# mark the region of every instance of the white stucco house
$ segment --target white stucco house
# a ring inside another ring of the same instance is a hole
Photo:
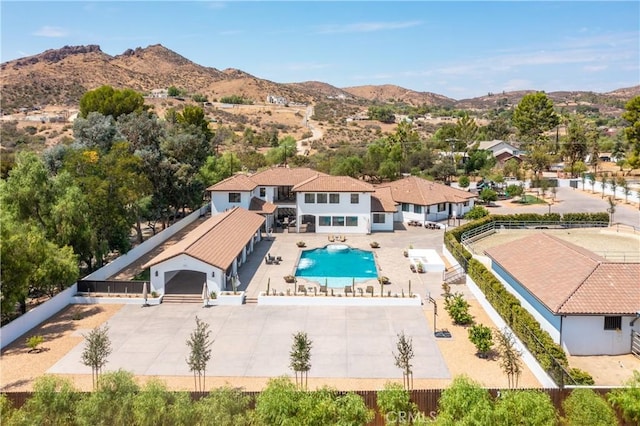
[[[633,339],[640,339],[640,263],[624,263],[610,262],[588,250],[551,235],[537,234],[487,249],[486,254],[491,260],[491,267],[495,275],[505,286],[538,321],[544,330],[571,355],[614,355],[630,353]]]
[[[394,221],[399,222],[417,221],[421,222],[436,222],[444,220],[450,217],[457,218],[461,217],[473,207],[477,196],[473,193],[413,176],[409,176],[380,186],[376,189],[381,190],[385,188],[389,191],[392,199],[398,206],[394,215]]]
[[[226,211],[212,216],[192,231],[187,236],[152,259],[143,268],[150,268],[151,282],[150,280],[151,291],[155,291],[160,295],[171,293],[190,293],[201,294],[205,281],[209,292],[214,291],[219,294],[222,290],[231,290],[231,281],[237,274],[238,270],[253,250],[255,245],[261,238],[260,230],[266,220],[263,216],[240,207],[233,207]]]
[[[265,230],[270,231],[278,220],[289,223],[289,231],[342,234],[393,231],[395,222],[417,221],[421,223],[442,221],[450,217],[460,217],[473,207],[476,194],[412,176],[382,185],[374,186],[364,181],[345,176],[332,176],[307,168],[273,167],[252,175],[238,174],[209,187],[211,195],[211,210],[214,215],[234,207],[242,207],[265,216]]]

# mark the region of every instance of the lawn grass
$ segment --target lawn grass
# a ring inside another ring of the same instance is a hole
[[[529,194],[524,194],[520,199],[512,201],[512,202],[522,204],[545,204],[546,202],[540,198],[537,197]]]

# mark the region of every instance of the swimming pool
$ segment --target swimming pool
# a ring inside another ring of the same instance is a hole
[[[352,280],[363,281],[377,278],[377,270],[375,260],[372,252],[353,248],[342,244],[331,244],[326,247],[302,251],[296,270],[295,276],[303,278],[333,287],[341,287],[352,284]]]

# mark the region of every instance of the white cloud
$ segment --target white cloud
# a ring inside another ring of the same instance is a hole
[[[49,26],[43,26],[38,30],[33,33],[33,35],[38,36],[52,38],[58,38],[67,36],[69,32],[65,29],[61,27]]]
[[[606,65],[590,65],[583,67],[583,69],[586,72],[595,72],[602,71],[608,69],[608,66]]]
[[[317,27],[317,32],[321,34],[355,33],[374,32],[379,31],[401,29],[413,27],[421,25],[421,21],[405,21],[403,22],[365,22],[340,25],[335,25],[331,24]]]

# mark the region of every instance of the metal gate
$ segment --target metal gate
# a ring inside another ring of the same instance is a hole
[[[640,358],[640,333],[636,332],[637,331],[632,331],[631,347],[631,351],[635,356]]]

